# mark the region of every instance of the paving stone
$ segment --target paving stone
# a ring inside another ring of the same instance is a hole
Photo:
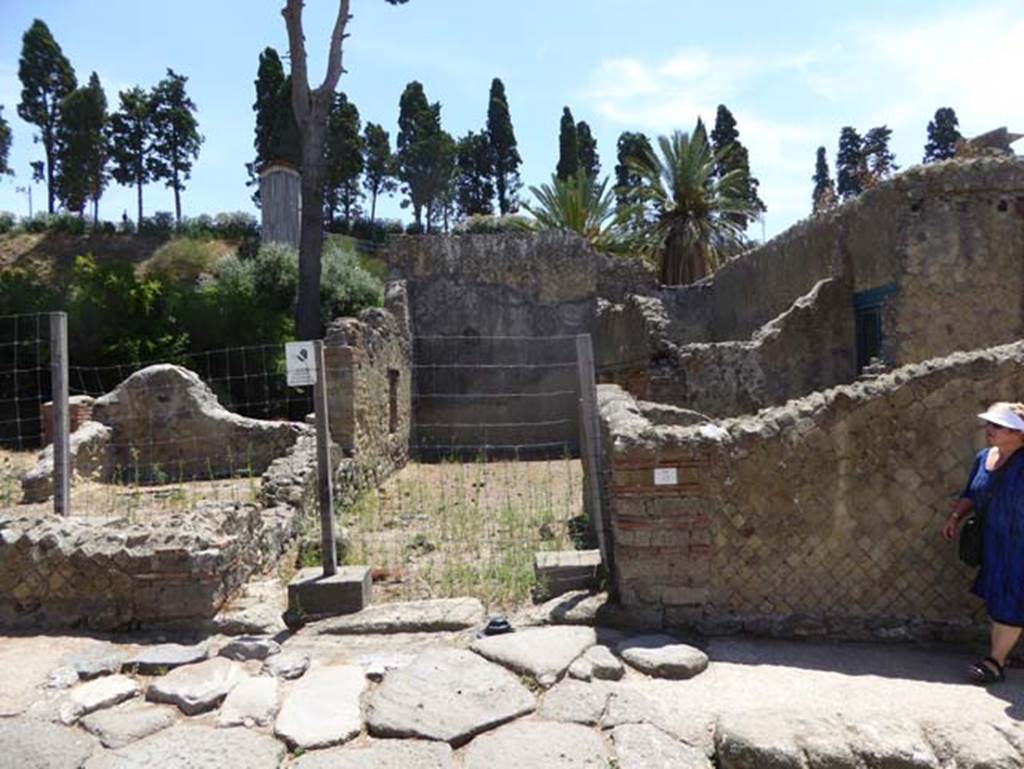
[[[962,722],[942,724],[932,722],[921,725],[925,734],[942,766],[969,767],[977,769],[1017,769],[1024,764],[1020,755],[1004,734],[991,724]]]
[[[571,663],[596,642],[596,634],[592,627],[552,627],[530,628],[513,633],[476,639],[471,645],[471,650],[516,672],[531,675],[541,686],[550,687],[563,675]]]
[[[232,636],[243,635],[263,635],[272,636],[287,629],[281,616],[287,607],[286,591],[277,579],[250,582],[246,585],[241,596],[234,597],[210,623],[214,633]]]
[[[64,656],[63,663],[74,669],[80,680],[88,680],[101,676],[113,674],[121,670],[127,654],[114,646],[98,647],[82,652]]]
[[[367,684],[363,670],[357,665],[314,667],[288,690],[274,725],[275,733],[292,747],[307,749],[332,746],[346,741],[359,734],[362,728],[360,698]]]
[[[863,769],[863,764],[854,752],[849,744],[847,731],[840,720],[827,716],[811,717],[793,717],[789,719],[795,743],[805,754],[808,764],[815,769]]]
[[[243,673],[236,663],[221,657],[217,657],[199,663],[178,668],[164,676],[153,681],[147,689],[146,696],[148,700],[176,705],[185,715],[194,715],[218,706],[234,686],[241,680]]]
[[[162,644],[145,647],[133,656],[125,660],[122,667],[125,672],[135,672],[145,675],[162,675],[168,671],[183,665],[188,665],[203,661],[209,656],[208,646],[205,642],[194,645]]]
[[[764,711],[750,711],[725,715],[718,719],[715,738],[717,765],[721,769],[805,769],[804,753],[797,743],[789,720],[772,712]]]
[[[893,716],[851,718],[847,720],[850,746],[869,767],[881,767],[885,769],[938,769],[939,763],[919,725],[909,720]]]
[[[617,650],[618,655],[636,669],[649,675],[661,678],[678,679],[690,679],[707,668],[708,656],[699,649],[679,642],[676,638],[662,634],[651,634],[632,637],[619,644]]]
[[[140,701],[126,703],[114,708],[88,715],[79,722],[87,731],[96,736],[106,748],[119,748],[141,739],[173,725],[177,719],[176,711],[172,708]]]
[[[621,679],[624,674],[624,667],[621,661],[611,651],[606,645],[595,645],[585,652],[584,657],[591,665],[593,678],[615,681]]]
[[[291,769],[450,769],[454,767],[452,749],[444,743],[404,740],[384,740],[362,747],[345,747],[313,752],[302,756],[291,765]]]
[[[407,667],[387,674],[382,684],[372,693],[366,707],[367,725],[372,735],[383,737],[417,737],[445,741],[457,747],[480,733],[534,710],[536,703],[533,695],[513,674],[468,651],[459,649],[441,649],[424,652]]]
[[[280,685],[277,678],[266,676],[245,678],[229,692],[218,714],[218,725],[223,726],[249,725],[266,726],[272,722],[278,710],[280,698]]]
[[[682,742],[700,750],[709,756],[714,755],[715,717],[702,709],[695,711],[681,710],[636,689],[620,687],[610,688],[610,694],[601,721],[601,729],[608,730],[624,724],[649,723]],[[673,705],[676,698],[673,694]]]
[[[285,745],[269,736],[241,728],[223,729],[193,724],[182,724],[164,730],[119,749],[100,752],[91,758],[84,769],[226,769],[233,767],[248,769],[279,769],[286,753]]]
[[[266,673],[285,680],[293,680],[302,676],[310,666],[310,654],[303,652],[284,650],[279,654],[269,657],[263,665],[263,669]]]
[[[590,681],[593,677],[593,666],[584,656],[575,660],[569,667],[567,671],[567,676],[575,680],[586,681]]]
[[[52,723],[17,717],[0,719],[0,765],[14,769],[79,769],[98,746],[95,740],[89,736]]]
[[[713,764],[704,752],[677,740],[651,724],[627,724],[616,727],[611,733],[619,769],[713,769]]]
[[[565,680],[556,685],[544,694],[538,713],[540,719],[593,725],[599,722],[605,709],[609,694],[607,686],[599,683],[593,684],[584,683],[576,680]]]
[[[59,714],[60,721],[65,724],[72,724],[82,717],[95,711],[111,707],[134,697],[139,693],[139,687],[135,680],[127,676],[118,674],[101,678],[82,684],[71,690],[60,705]]]
[[[606,593],[593,594],[585,589],[562,594],[528,610],[523,619],[532,624],[573,624],[594,625],[603,607],[607,604],[608,598]]]
[[[364,668],[366,677],[371,681],[380,682],[387,672],[407,667],[415,658],[415,654],[385,653],[376,653],[359,656],[355,663]]]
[[[594,769],[607,769],[608,759],[602,739],[595,730],[581,725],[549,722],[520,721],[479,737],[466,748],[463,757],[464,769]]]
[[[231,640],[219,651],[219,655],[235,661],[258,660],[264,660],[273,655],[279,654],[281,650],[280,644],[270,638],[254,636],[241,636]]]
[[[78,674],[75,669],[68,665],[62,665],[49,673],[44,686],[49,689],[67,689],[78,683],[80,679]]]
[[[452,631],[483,626],[486,613],[481,601],[471,598],[451,598],[375,605],[369,606],[359,612],[314,623],[311,627],[319,634],[383,634]]]

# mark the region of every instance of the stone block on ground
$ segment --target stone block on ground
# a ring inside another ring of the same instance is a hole
[[[531,675],[541,686],[550,687],[565,673],[571,663],[588,648],[596,643],[596,633],[592,627],[541,627],[531,628],[508,634],[480,638],[471,643],[471,650],[492,661],[507,667],[516,672]]]
[[[219,650],[219,655],[235,661],[263,660],[281,652],[281,645],[271,638],[254,636],[241,636],[231,640]]]
[[[231,690],[241,679],[243,674],[239,665],[222,657],[216,657],[202,662],[177,668],[166,675],[153,681],[147,689],[146,696],[148,700],[176,705],[185,715],[194,715],[211,709],[219,705]]]
[[[805,769],[804,753],[794,737],[792,725],[788,719],[766,711],[750,711],[742,713],[732,713],[721,716],[718,720],[715,739],[717,760],[720,769],[748,769],[752,767],[769,767],[773,769]]]
[[[568,677],[574,679],[582,681],[590,681],[593,677],[593,666],[584,656],[577,659],[571,664],[567,671]]]
[[[301,677],[309,668],[311,659],[308,653],[285,649],[279,654],[271,656],[264,662],[263,671],[268,674],[284,680],[293,680]]]
[[[539,594],[549,598],[559,596],[571,591],[595,589],[598,585],[601,562],[600,550],[572,550],[568,551],[542,551],[534,554],[534,574]]]
[[[617,645],[617,653],[622,659],[641,672],[658,678],[681,679],[688,679],[704,671],[708,664],[708,657],[702,650],[682,643],[676,638],[663,634],[651,634],[632,637]]]
[[[98,746],[92,737],[55,724],[31,719],[17,717],[0,719],[0,765],[20,769],[80,769]]]
[[[230,767],[249,769],[279,769],[286,754],[285,746],[270,736],[242,728],[222,729],[202,725],[182,724],[164,730],[119,749],[99,752],[90,759],[83,769],[226,769]]]
[[[591,666],[591,674],[595,679],[615,681],[621,679],[624,674],[624,667],[621,661],[604,645],[595,645],[587,650],[583,657]]]
[[[474,598],[452,598],[382,604],[367,607],[357,613],[321,621],[313,626],[319,634],[379,634],[454,631],[483,626],[485,618],[485,610],[481,602]]]
[[[651,724],[626,724],[616,727],[611,733],[619,769],[714,769],[710,759],[704,752],[677,740]]]
[[[291,769],[454,769],[452,749],[446,744],[409,740],[388,740],[374,742],[366,746],[336,748],[304,754],[292,764]]]
[[[939,723],[930,722],[923,724],[924,732],[942,766],[969,767],[983,767],[989,769],[1001,769],[1024,765],[1024,761],[1014,747],[998,729],[991,724],[974,722]]]
[[[360,699],[367,684],[362,668],[353,665],[313,667],[287,691],[274,725],[275,733],[292,748],[312,749],[336,745],[355,737],[362,729]]]
[[[244,678],[229,692],[220,709],[217,722],[221,726],[265,726],[271,723],[278,711],[280,695],[280,685],[277,678],[266,676]]]
[[[114,749],[122,747],[173,725],[179,719],[174,708],[139,701],[126,703],[117,707],[91,714],[81,719],[80,724],[89,732],[98,738],[105,747]]]
[[[301,617],[316,617],[359,612],[370,603],[371,577],[369,566],[345,566],[339,567],[336,574],[325,577],[320,567],[309,567],[300,570],[288,585],[288,609]]]
[[[537,716],[544,720],[569,722],[590,725],[598,724],[606,706],[609,694],[608,686],[600,683],[590,684],[574,680],[563,680],[544,694]]]
[[[617,686],[611,690],[605,710],[601,717],[601,727],[606,731],[625,724],[649,723],[684,743],[699,749],[709,756],[714,754],[714,742],[715,722],[714,717],[706,712],[681,712],[663,699],[655,696],[653,692],[646,692],[630,687]]]
[[[850,746],[868,766],[890,766],[908,769],[938,769],[940,764],[919,725],[910,719],[890,716],[846,718]]]
[[[82,681],[105,675],[116,673],[121,669],[127,654],[113,646],[104,647],[100,646],[82,652],[65,656],[63,662],[74,670]]]
[[[381,684],[370,696],[366,709],[367,726],[371,734],[381,737],[414,737],[445,741],[457,747],[476,735],[534,710],[536,704],[534,696],[512,673],[460,648],[425,651],[407,667],[388,673]]]
[[[464,769],[575,769],[606,769],[609,760],[601,736],[593,729],[575,724],[521,721],[478,737],[466,748],[463,758]]]
[[[229,636],[246,635],[267,635],[272,636],[287,629],[281,617],[286,608],[286,590],[277,579],[252,581],[245,586],[241,594],[232,598],[210,622],[213,632]]]
[[[110,428],[95,421],[86,421],[76,430],[69,435],[69,459],[75,475],[84,478],[101,477],[109,465],[109,454],[112,432]],[[24,503],[35,503],[44,501],[53,495],[53,447],[51,442],[40,454],[36,464],[21,477],[21,483]]]
[[[138,684],[128,676],[119,674],[104,677],[81,684],[70,691],[59,707],[59,718],[63,724],[72,724],[82,717],[95,711],[111,707],[134,697],[139,693]]]
[[[147,675],[161,675],[179,666],[193,664],[205,660],[209,655],[209,649],[207,643],[203,642],[193,645],[183,645],[170,643],[154,645],[145,647],[123,662],[122,669],[126,672],[131,672]]]

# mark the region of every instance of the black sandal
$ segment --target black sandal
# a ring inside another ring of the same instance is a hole
[[[987,656],[969,666],[969,677],[972,683],[979,685],[984,686],[1004,681],[1005,677],[1003,666],[998,663],[994,658]]]

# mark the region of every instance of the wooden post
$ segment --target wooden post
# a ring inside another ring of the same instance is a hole
[[[602,503],[601,478],[603,468],[597,407],[596,382],[592,342],[590,335],[577,335],[576,340],[577,363],[580,392],[581,457],[584,471],[585,484],[584,491],[586,504],[597,538],[602,560],[609,575],[611,587],[614,592],[613,563]]]
[[[68,350],[67,341],[67,317],[65,312],[50,312],[51,395],[53,404],[52,416],[53,454],[53,487],[54,511],[57,515],[66,516],[70,514],[70,462],[69,439],[70,426],[69,418]]]
[[[323,344],[322,340],[315,340],[314,345],[314,354],[316,370],[316,382],[314,388],[314,399],[317,447],[318,475],[318,494],[321,523],[321,545],[323,576],[328,577],[335,575],[337,571],[337,557],[335,536],[332,473],[330,454],[330,437],[328,417],[326,371]]]

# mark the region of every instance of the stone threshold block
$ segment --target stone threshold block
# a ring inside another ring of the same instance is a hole
[[[601,559],[600,550],[549,551],[536,552],[534,558],[534,571],[540,597],[547,598],[556,597],[570,591],[596,589],[600,580]]]
[[[300,570],[288,585],[288,613],[305,621],[312,618],[359,612],[370,603],[371,585],[371,575],[369,566],[340,566],[335,574],[326,578],[321,567],[309,567]]]

